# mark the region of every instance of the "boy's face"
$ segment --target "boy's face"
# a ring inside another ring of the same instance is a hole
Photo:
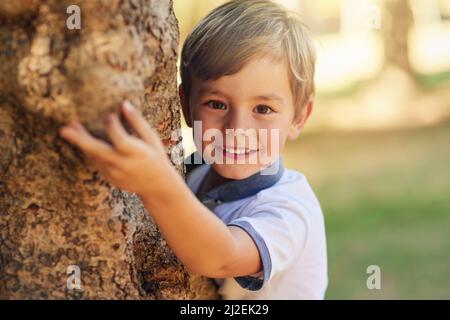
[[[216,160],[223,159],[220,163],[212,163],[213,169],[223,177],[231,179],[243,179],[259,171],[277,159],[287,140],[296,138],[311,112],[313,104],[310,100],[299,115],[295,116],[294,98],[291,91],[287,65],[283,62],[275,62],[267,58],[253,58],[238,72],[232,75],[223,76],[216,80],[203,81],[197,78],[193,78],[189,100],[185,96],[181,84],[179,92],[184,115],[188,125],[194,128],[194,141],[197,134],[201,139],[201,145],[196,141],[197,151],[201,148],[203,156],[207,158],[211,154]],[[215,131],[221,133],[222,139],[212,138],[207,134]],[[195,131],[194,121],[201,121],[201,134]],[[244,154],[237,153],[245,150]]]

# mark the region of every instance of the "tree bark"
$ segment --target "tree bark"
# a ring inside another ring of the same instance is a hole
[[[103,116],[108,112],[117,111],[123,99],[131,100],[158,131],[170,154],[180,141],[171,141],[171,133],[180,127],[180,111],[176,87],[176,64],[178,40],[178,25],[169,0],[1,0],[0,5],[0,276],[0,299],[204,299],[217,298],[216,291],[211,281],[200,276],[188,274],[168,247],[139,200],[134,194],[121,191],[107,183],[98,173],[87,166],[80,152],[58,137],[58,129],[67,121],[78,120],[99,137],[104,137]],[[70,15],[65,10],[73,3],[81,8],[81,29],[68,30],[66,22]],[[71,289],[67,286],[68,268],[72,265],[79,266],[81,273],[81,289]],[[183,165],[177,165],[180,174],[184,173]]]

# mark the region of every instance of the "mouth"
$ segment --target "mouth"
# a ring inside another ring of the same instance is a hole
[[[216,146],[216,150],[221,153],[226,157],[234,159],[243,159],[248,157],[258,152],[260,150],[259,149],[239,148],[235,148]]]

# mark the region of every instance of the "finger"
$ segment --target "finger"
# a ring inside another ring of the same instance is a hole
[[[86,165],[91,168],[96,170],[100,170],[105,167],[114,165],[114,161],[110,161],[91,156],[88,154],[86,154],[85,157]]]
[[[109,163],[99,160],[95,158],[91,158],[87,157],[88,159],[87,165],[92,169],[99,172],[100,173],[105,177],[109,177],[109,173],[114,170],[116,170],[114,163]]]
[[[108,136],[116,149],[117,150],[122,153],[130,153],[131,149],[132,141],[131,136],[126,132],[124,128],[120,122],[119,117],[115,114],[108,114],[106,118],[106,129]]]
[[[85,163],[87,167],[91,169],[98,170],[97,161],[95,160],[96,159],[91,157],[87,155],[85,157]]]
[[[142,115],[134,108],[130,102],[126,101],[122,104],[122,111],[127,121],[131,126],[136,133],[146,142],[152,145],[156,144],[161,143],[158,133],[150,126]]]
[[[65,126],[60,129],[60,134],[64,139],[73,144],[79,148],[85,153],[91,157],[95,158],[99,158],[105,160],[111,160],[115,155],[114,150],[106,143],[102,141],[91,136],[87,131],[81,124],[77,123],[72,123],[66,126]]]

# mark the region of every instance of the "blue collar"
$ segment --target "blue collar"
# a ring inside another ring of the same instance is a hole
[[[217,203],[233,201],[239,200],[256,194],[257,193],[262,190],[270,187],[280,180],[284,172],[284,165],[282,157],[280,155],[278,159],[266,168],[242,180],[234,180],[228,181],[208,191],[201,201],[203,202],[213,201]],[[213,170],[211,166],[203,162],[203,164],[210,167],[205,171]],[[194,156],[192,153],[190,157]]]

